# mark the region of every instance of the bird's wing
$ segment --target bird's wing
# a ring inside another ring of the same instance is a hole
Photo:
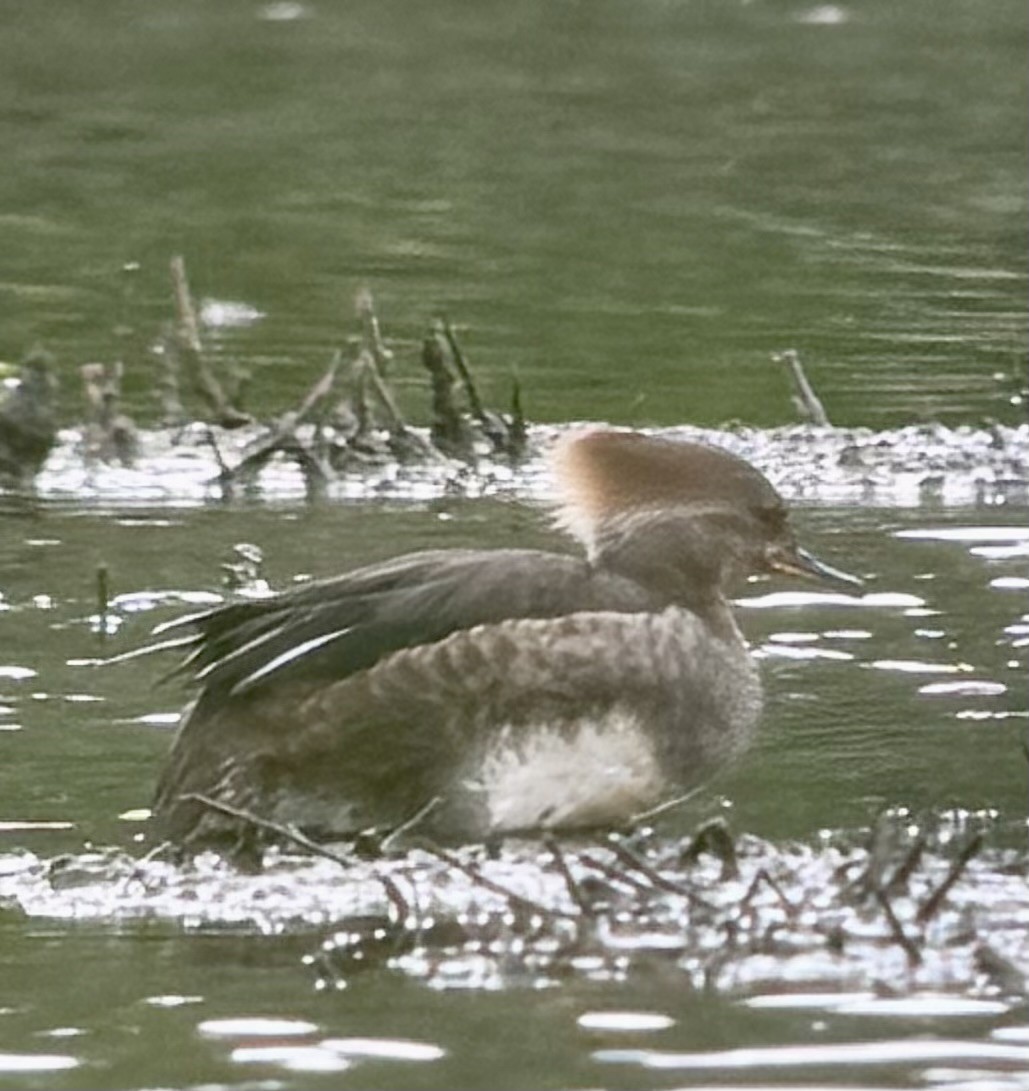
[[[642,591],[633,584],[594,571],[580,558],[529,550],[449,550],[413,554],[298,589],[270,599],[236,603],[181,620],[195,631],[186,641],[165,641],[165,646],[186,646],[189,655],[175,673],[185,673],[203,687],[203,697],[230,698],[251,694],[273,681],[340,681],[399,650],[437,641],[457,630],[514,618],[546,618],[583,610],[604,609],[629,611],[647,608]]]

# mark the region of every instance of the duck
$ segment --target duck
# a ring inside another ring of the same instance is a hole
[[[339,841],[370,831],[396,831],[417,820],[421,834],[452,843],[487,842],[499,836],[611,829],[703,783],[746,750],[755,737],[763,702],[759,670],[737,623],[730,597],[747,578],[780,573],[854,587],[860,580],[819,560],[797,543],[785,501],[760,470],[724,448],[647,433],[598,427],[575,431],[557,442],[549,458],[559,498],[556,521],[581,547],[575,553],[522,548],[460,548],[410,553],[258,600],[237,601],[166,623],[154,632],[186,628],[155,646],[186,652],[175,673],[187,675],[196,691],[185,710],[157,785],[151,816],[157,838],[191,854],[210,848],[228,854],[253,836],[253,822]]]

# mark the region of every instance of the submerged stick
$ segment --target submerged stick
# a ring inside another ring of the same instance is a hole
[[[382,375],[374,353],[368,349],[362,349],[355,364],[366,386],[376,397],[385,413],[387,429],[391,432],[407,432],[407,426],[392,393]]]
[[[178,321],[178,332],[184,346],[197,355],[203,353],[199,330],[199,322],[188,283],[184,258],[180,255],[176,255],[171,258],[170,267]]]
[[[169,322],[163,328],[155,353],[159,371],[155,381],[156,395],[162,409],[162,424],[172,427],[179,427],[186,421],[186,414],[181,400],[180,375],[182,368],[181,352],[173,325]]]
[[[508,430],[508,453],[513,457],[517,457],[523,454],[528,440],[528,429],[521,398],[521,382],[516,374],[512,381],[511,406],[511,418]]]
[[[579,860],[581,864],[597,871],[606,878],[613,881],[623,883],[639,895],[646,895],[649,899],[654,893],[654,886],[632,876],[624,870],[619,869],[588,853],[584,852],[579,854]]]
[[[885,893],[892,894],[904,889],[920,863],[927,844],[927,838],[921,832],[916,840],[889,880],[883,883],[883,889]]]
[[[307,419],[315,409],[320,406],[333,390],[338,372],[342,362],[342,353],[338,348],[334,353],[326,370],[307,392],[296,412],[296,418],[298,423]]]

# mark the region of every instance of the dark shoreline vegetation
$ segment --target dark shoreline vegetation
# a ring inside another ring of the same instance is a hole
[[[416,366],[424,378],[428,426],[413,425],[400,410],[396,391],[397,351],[383,333],[370,290],[360,289],[353,300],[357,333],[347,337],[294,407],[260,420],[247,408],[253,377],[243,364],[210,351],[182,256],[169,260],[172,316],[132,361],[134,387],[149,357],[149,397],[155,408],[154,423],[140,428],[121,406],[127,366],[121,359],[77,365],[84,415],[72,429],[61,426],[76,391],[66,376],[77,369],[59,365],[44,347],[31,348],[19,365],[20,382],[0,398],[0,495],[34,496],[36,483],[52,455],[59,455],[58,480],[73,467],[86,473],[64,492],[81,498],[80,486],[117,469],[137,470],[155,482],[166,477],[171,459],[201,475],[206,500],[262,495],[261,476],[270,467],[293,467],[309,500],[338,495],[339,484],[367,481],[373,494],[383,493],[383,471],[396,473],[401,498],[405,480],[431,481],[439,491],[476,493],[475,479],[494,487],[496,466],[516,471],[528,469],[561,426],[533,426],[522,405],[531,399],[513,373],[508,408],[493,409],[483,397],[456,327],[445,316],[435,319],[423,337]],[[784,376],[799,424],[758,429],[733,420],[719,429],[683,427],[661,431],[720,444],[755,463],[793,498],[836,498],[911,503],[913,475],[919,499],[936,499],[957,481],[977,499],[992,491],[1016,501],[1029,495],[1029,425],[993,420],[955,427],[928,422],[885,431],[835,427],[796,350],[769,351],[769,363]],[[1024,375],[1008,375],[1013,409],[1029,405]],[[114,486],[112,499],[137,500]],[[903,478],[904,494],[889,496]]]
[[[446,319],[436,319],[424,339],[420,357],[430,381],[432,422],[427,435],[407,424],[389,384],[394,355],[381,332],[371,292],[360,290],[354,303],[361,334],[346,350],[337,348],[323,374],[305,393],[297,406],[260,425],[245,406],[251,376],[242,367],[230,366],[220,376],[204,346],[200,321],[182,256],[169,262],[176,318],[168,323],[151,350],[157,369],[152,392],[160,407],[160,426],[182,432],[189,424],[203,423],[229,431],[257,425],[257,430],[232,466],[226,462],[212,427],[204,433],[218,466],[217,484],[226,498],[249,486],[270,459],[280,454],[300,467],[309,497],[321,495],[337,474],[390,460],[403,464],[456,459],[471,462],[479,456],[515,460],[525,451],[527,432],[519,383],[514,378],[509,412],[495,412],[484,403],[453,325]],[[21,382],[0,406],[0,484],[28,490],[58,438],[56,362],[43,348],[33,348],[21,364]],[[79,367],[87,415],[82,431],[81,456],[86,463],[134,465],[140,454],[140,438],[135,423],[120,409],[124,364],[87,363]],[[186,411],[188,399],[199,405],[195,417]]]

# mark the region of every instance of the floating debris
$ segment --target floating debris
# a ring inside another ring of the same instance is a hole
[[[691,427],[639,430],[723,447],[755,464],[789,501],[876,506],[1023,505],[1029,502],[1029,425],[983,429],[928,424],[883,431],[794,425],[770,429],[740,427],[729,431]],[[131,470],[109,465],[84,466],[80,456],[81,434],[76,430],[61,431],[57,445],[36,480],[36,495],[50,499],[74,498],[78,503],[197,503],[226,496],[226,477],[251,496],[278,501],[306,498],[312,492],[311,477],[291,454],[286,439],[258,425],[228,430],[202,423],[141,433],[140,454]],[[444,497],[510,496],[536,503],[554,499],[543,453],[572,426],[527,426],[522,457],[494,454],[483,440],[468,461],[438,452],[434,457],[403,461],[392,455],[389,430],[372,427],[340,444],[324,479],[323,494],[333,500],[395,499],[423,502]],[[327,445],[337,443],[327,425],[295,424],[292,436],[319,464]],[[431,430],[406,427],[405,434],[433,447]]]
[[[919,823],[903,810],[886,813],[869,831],[828,836],[817,844],[775,845],[751,836],[700,841],[662,837],[649,830],[592,843],[509,841],[498,847],[445,850],[425,845],[383,858],[363,858],[346,845],[309,845],[315,856],[268,849],[262,870],[244,873],[209,853],[179,866],[157,850],[141,860],[117,849],[44,860],[26,851],[0,857],[0,902],[34,917],[115,923],[164,919],[198,930],[217,926],[257,933],[311,933],[311,947],[304,960],[320,988],[339,988],[371,967],[385,968],[445,988],[545,985],[573,976],[616,981],[647,965],[681,974],[685,985],[739,996],[826,995],[856,990],[873,997],[976,997],[1015,1003],[1029,996],[1029,936],[1024,925],[1029,906],[1025,853],[985,845],[990,831],[936,820]]]
[[[384,338],[370,291],[358,291],[354,309],[362,330],[352,359],[337,349],[323,374],[295,407],[264,423],[244,406],[251,376],[243,367],[222,360],[220,370],[204,342],[203,332],[258,320],[262,314],[241,304],[196,305],[182,256],[169,262],[175,318],[167,324],[152,351],[158,367],[153,390],[161,409],[162,428],[141,433],[119,407],[125,365],[90,362],[80,367],[86,406],[85,424],[63,431],[55,468],[58,493],[114,496],[127,502],[231,497],[240,492],[277,494],[265,481],[291,471],[306,497],[320,497],[341,484],[345,493],[354,480],[392,476],[407,468],[466,470],[485,458],[513,464],[524,452],[527,430],[516,383],[509,415],[485,406],[453,327],[445,320],[434,322],[423,359],[431,374],[433,424],[427,429],[414,428],[404,419],[389,380],[395,354]],[[0,405],[0,486],[29,492],[57,438],[52,363],[38,350],[24,362],[21,382]],[[36,482],[36,494],[45,498],[56,494],[48,478]],[[200,479],[187,481],[180,472],[187,463]]]

